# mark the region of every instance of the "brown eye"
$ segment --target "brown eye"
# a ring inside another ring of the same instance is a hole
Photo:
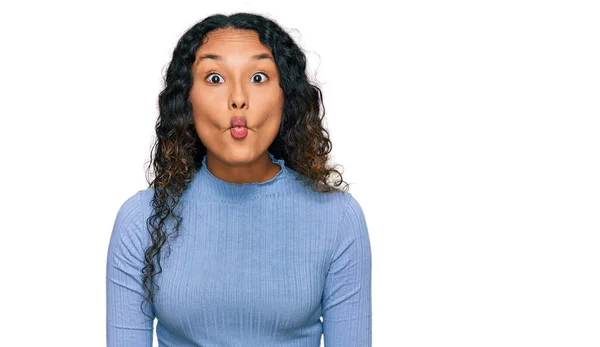
[[[260,84],[265,82],[268,78],[266,74],[259,72],[252,76],[252,82]]]
[[[218,74],[216,73],[212,73],[208,75],[207,74],[206,80],[211,84],[220,84],[224,82],[219,82],[224,79]]]

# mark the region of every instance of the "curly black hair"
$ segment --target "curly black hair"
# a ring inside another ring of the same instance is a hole
[[[152,302],[155,268],[161,273],[160,259],[161,249],[170,235],[178,232],[182,217],[174,211],[181,196],[201,165],[206,149],[198,136],[192,120],[192,106],[188,98],[193,82],[191,66],[194,62],[196,53],[208,32],[229,28],[256,31],[262,43],[271,49],[279,72],[280,84],[284,94],[281,125],[277,135],[268,150],[277,159],[284,159],[288,167],[298,172],[303,180],[318,192],[348,191],[348,184],[342,180],[342,172],[327,164],[332,145],[328,133],[322,123],[325,112],[321,90],[309,81],[306,72],[306,56],[286,31],[274,21],[261,15],[248,13],[237,13],[231,15],[215,14],[205,18],[187,30],[179,40],[174,50],[164,80],[164,88],[158,96],[159,115],[155,126],[156,140],[151,149],[151,157],[146,170],[147,182],[154,193],[152,201],[153,212],[146,222],[153,243],[145,251],[145,266],[143,270],[143,286],[147,295],[141,305],[148,301]],[[175,221],[173,231],[167,234],[166,222],[170,218]],[[154,179],[148,178],[153,167]],[[328,182],[332,177],[337,178],[332,184]]]

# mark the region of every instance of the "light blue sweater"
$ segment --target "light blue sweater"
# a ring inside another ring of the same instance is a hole
[[[371,250],[366,221],[359,203],[347,192],[322,193],[313,191],[296,178],[299,174],[269,153],[270,158],[283,169],[267,181],[241,184],[224,181],[206,169],[206,156],[180,202],[183,220],[177,238],[169,237],[170,253],[166,256],[168,243],[161,250],[162,273],[154,276],[160,288],[155,294],[154,305],[144,305],[144,311],[157,319],[156,333],[160,347],[182,347],[191,346],[214,347],[235,346],[254,347],[276,346],[319,347],[322,334],[325,347],[371,346]],[[118,211],[108,246],[106,275],[107,305],[107,347],[152,347],[154,322],[142,313],[139,305],[145,296],[142,285],[142,269],[144,265],[144,251],[152,243],[145,223],[151,212],[152,189],[139,191],[124,202]]]

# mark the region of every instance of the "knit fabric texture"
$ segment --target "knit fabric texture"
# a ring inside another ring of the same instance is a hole
[[[161,271],[153,277],[159,289],[155,291],[153,303],[144,302],[144,314],[140,305],[146,295],[142,285],[145,250],[151,245],[150,226],[147,221],[152,212],[153,189],[140,190],[124,202],[118,211],[108,245],[106,275],[106,334],[108,347],[152,347],[155,320],[159,347],[187,347],[259,346],[320,347],[322,338],[325,347],[371,347],[371,248],[365,216],[357,200],[347,191],[317,192],[299,180],[300,174],[269,153],[270,159],[282,169],[268,181],[248,183],[227,182],[213,175],[206,167],[206,156],[182,195],[176,210],[183,218],[177,235],[172,234],[161,250]]]

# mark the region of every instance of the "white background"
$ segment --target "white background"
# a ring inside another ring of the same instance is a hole
[[[424,1],[404,2],[370,1],[354,5],[346,2],[177,1],[161,2],[7,2],[0,6],[1,170],[1,346],[105,346],[105,274],[107,246],[117,210],[126,199],[146,186],[144,169],[152,143],[162,77],[178,38],[196,22],[213,13],[259,12],[281,23],[307,52],[312,73],[323,87],[327,124],[333,144],[333,162],[342,165],[352,193],[360,203],[368,221],[372,250],[373,346],[600,346],[600,161],[600,12],[593,1]]]

